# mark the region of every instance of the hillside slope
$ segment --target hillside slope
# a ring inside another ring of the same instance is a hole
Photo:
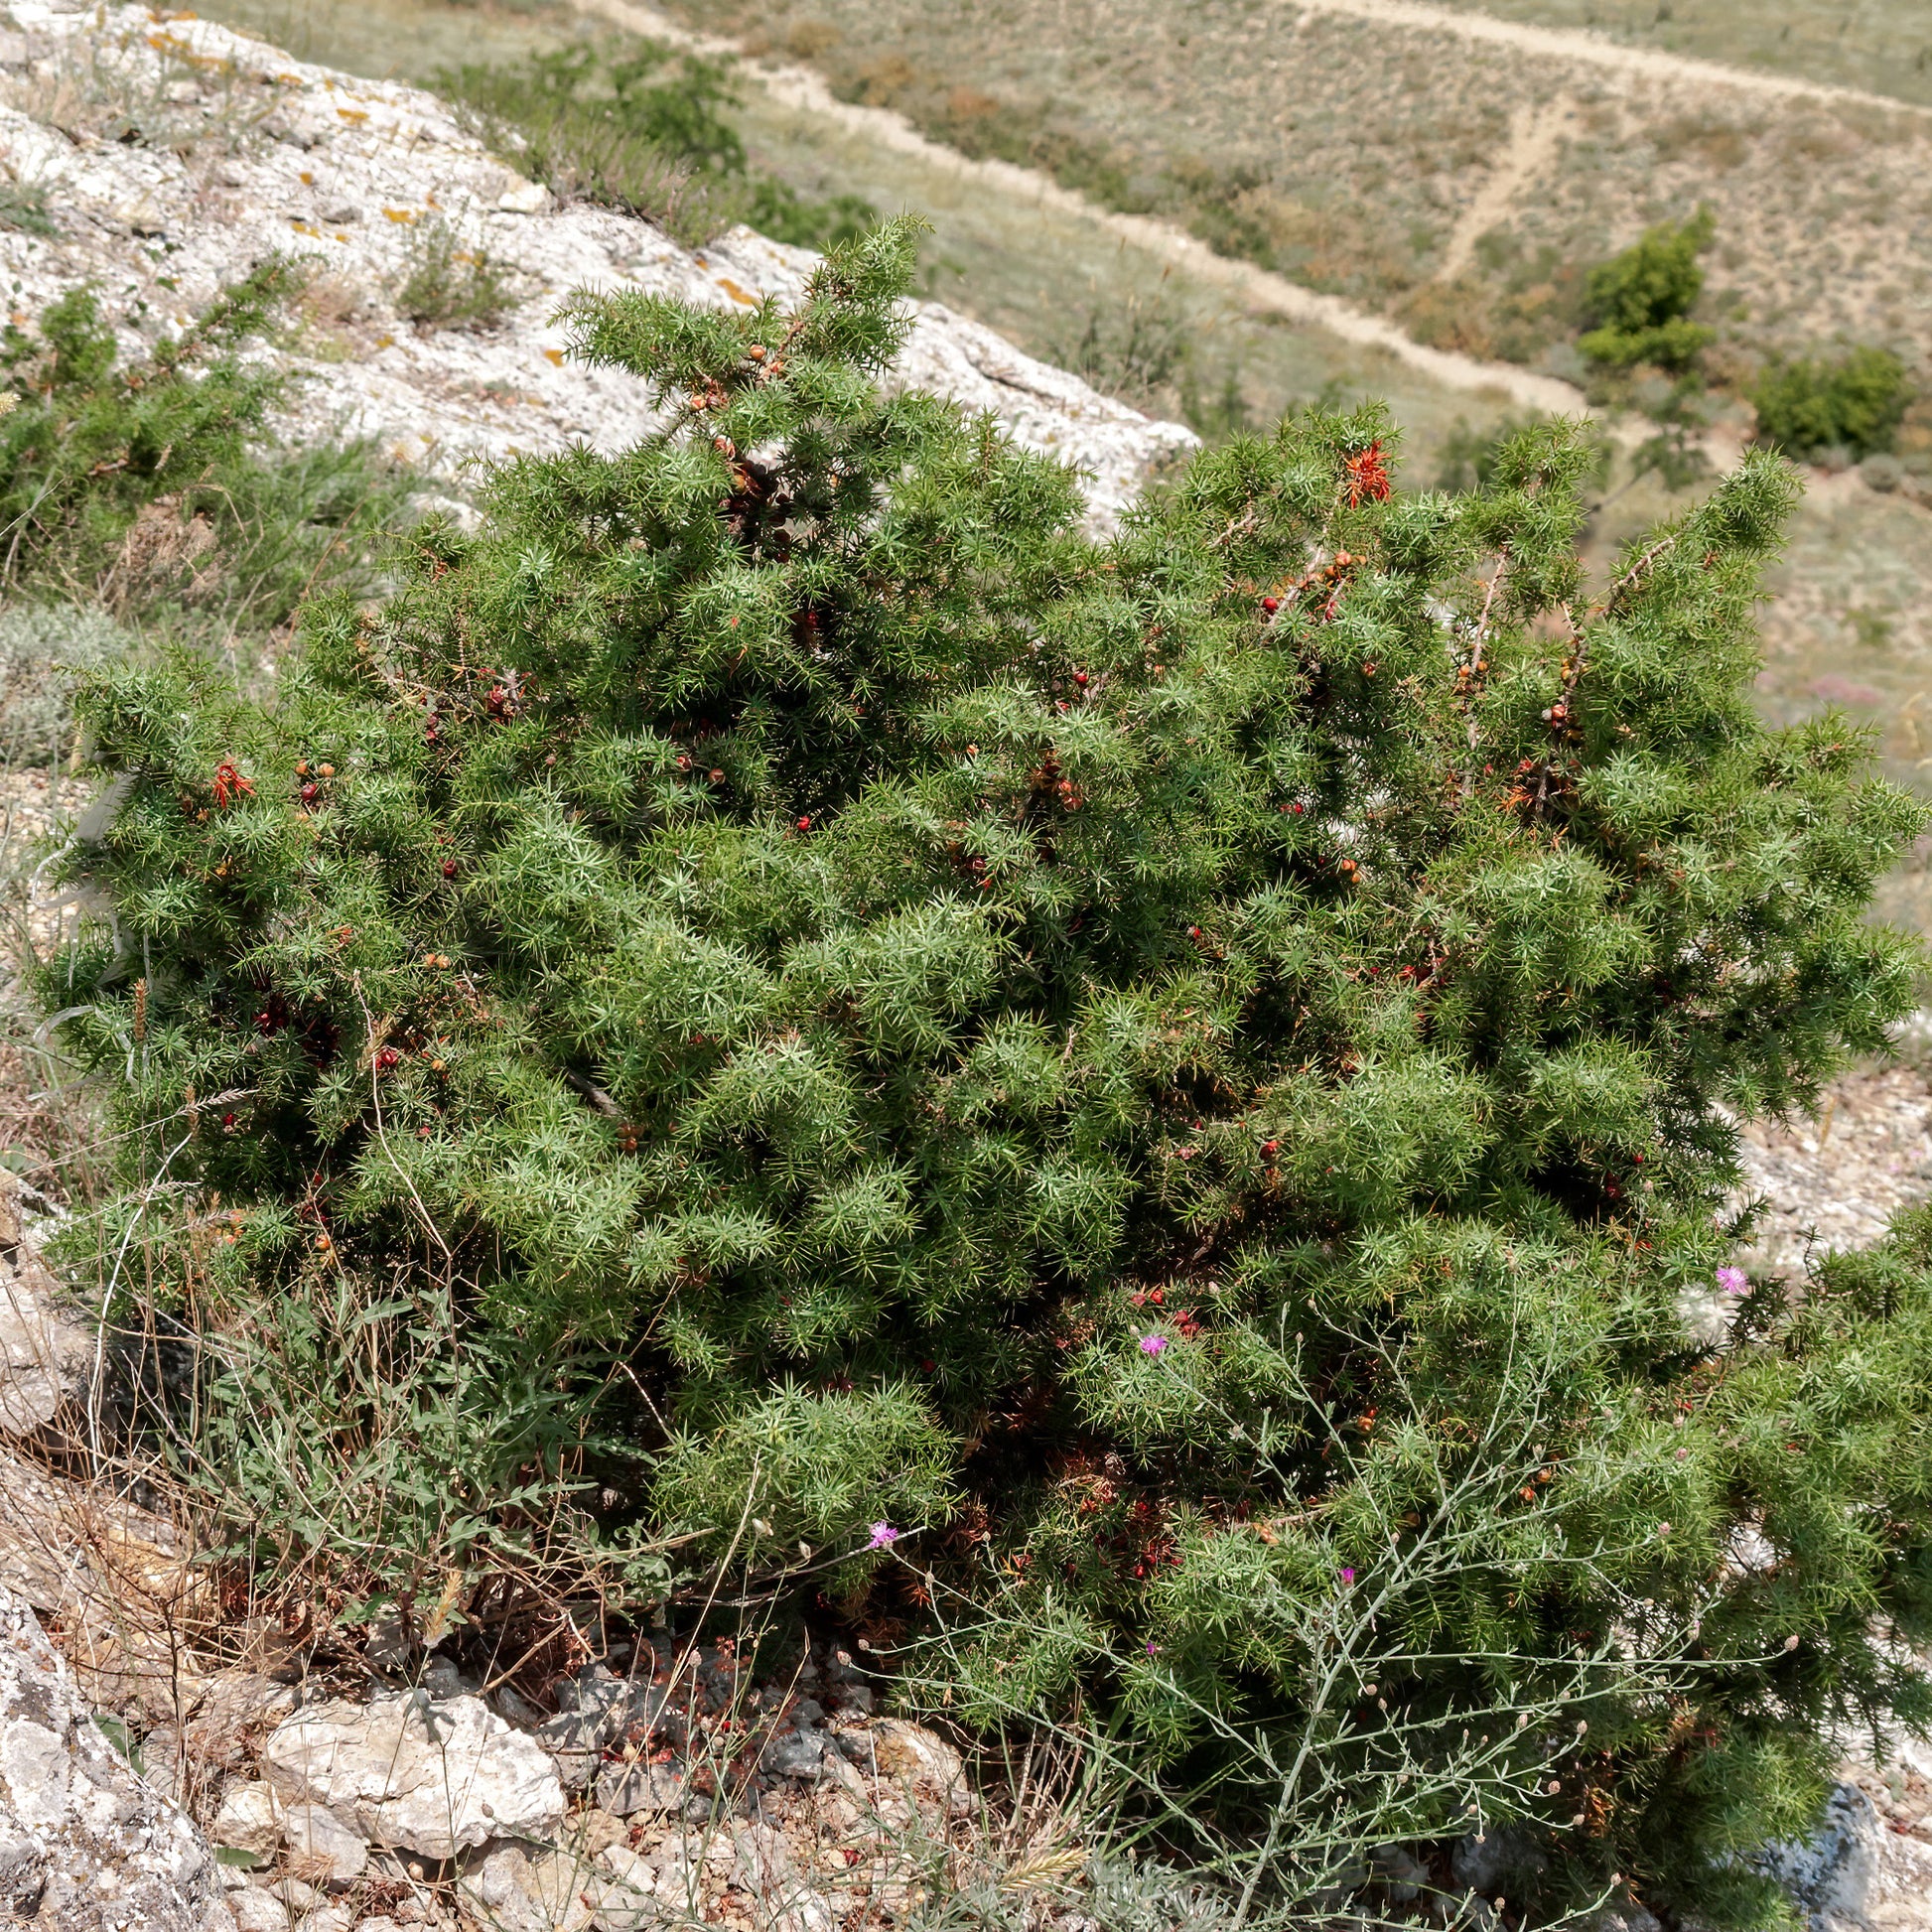
[[[0,225],[0,255],[17,327],[74,285],[93,284],[120,330],[143,340],[181,323],[251,266],[276,251],[305,259],[315,272],[279,352],[302,376],[294,404],[301,428],[374,438],[396,460],[450,485],[470,461],[585,441],[605,450],[635,440],[652,420],[634,380],[567,364],[553,311],[573,287],[623,285],[724,306],[797,288],[813,258],[740,229],[702,253],[682,248],[645,221],[586,206],[558,207],[463,129],[446,103],[413,88],[339,75],[211,23],[123,8],[95,17],[20,0],[13,17],[25,33],[0,125],[0,159],[45,205],[44,228]],[[1087,473],[1096,519],[1106,523],[1157,468],[1194,445],[1191,431],[1152,420],[938,304],[921,305],[897,379],[996,413],[1021,443],[1057,454]]]

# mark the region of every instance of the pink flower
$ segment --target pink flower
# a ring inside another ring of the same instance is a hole
[[[1351,1567],[1343,1567],[1340,1572],[1340,1578],[1344,1586],[1352,1586],[1356,1577],[1356,1571]]]
[[[1743,1271],[1734,1267],[1725,1267],[1717,1270],[1717,1284],[1725,1292],[1733,1296],[1741,1296],[1748,1292],[1747,1277]]]
[[[1156,1333],[1151,1333],[1140,1338],[1139,1346],[1142,1352],[1152,1357],[1160,1355],[1169,1345],[1168,1339],[1163,1335]]]
[[[870,1541],[868,1547],[874,1550],[886,1549],[896,1542],[900,1532],[884,1520],[874,1523],[871,1527]]]

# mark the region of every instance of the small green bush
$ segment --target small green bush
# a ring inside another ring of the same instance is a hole
[[[935,399],[874,388],[903,336],[912,240],[896,222],[828,260],[794,314],[581,295],[568,308],[576,354],[645,384],[668,425],[628,453],[518,460],[494,474],[483,531],[419,530],[383,605],[319,599],[273,708],[247,702],[196,660],[99,677],[83,701],[101,770],[125,780],[113,824],[65,862],[115,913],[42,973],[61,1037],[112,1094],[121,1192],[71,1235],[102,1285],[240,1310],[382,1306],[397,1359],[451,1356],[518,1391],[553,1390],[632,1461],[638,1535],[710,1561],[700,1601],[834,1589],[903,1686],[970,1723],[1070,1725],[1229,1852],[1251,1895],[1316,1919],[1367,1885],[1373,1849],[1515,1827],[1527,1869],[1510,1902],[1533,1920],[1618,1892],[1741,1928],[1779,1909],[1747,1855],[1814,1815],[1839,1724],[1932,1718],[1912,1644],[1932,1634],[1932,1218],[1799,1288],[1734,1273],[1737,1118],[1799,1106],[1912,1003],[1918,952],[1863,916],[1872,884],[1927,822],[1839,718],[1769,733],[1753,713],[1753,609],[1796,480],[1757,452],[1693,511],[1629,548],[1592,601],[1575,552],[1592,445],[1577,425],[1538,424],[1500,450],[1480,492],[1396,494],[1384,412],[1311,412],[1204,454],[1107,545],[1083,539],[1072,478]]]
[[[1715,220],[1707,208],[1685,222],[1653,225],[1630,247],[1590,271],[1585,283],[1585,312],[1596,326],[1581,338],[1579,346],[1590,359],[1619,370],[1647,363],[1671,371],[1685,370],[1715,338],[1716,331],[1687,319],[1703,290],[1704,274],[1699,259],[1714,237]]]
[[[410,232],[405,276],[396,290],[397,309],[405,318],[423,328],[467,327],[484,329],[499,323],[517,299],[517,276],[481,244],[468,242],[445,217],[436,217],[418,223]]]
[[[627,40],[621,56],[587,46],[536,56],[517,66],[468,65],[439,74],[437,86],[466,109],[481,132],[558,194],[649,218],[692,246],[737,222],[747,221],[774,239],[819,249],[851,239],[878,218],[870,204],[850,194],[812,202],[769,174],[749,171],[743,142],[726,114],[738,100],[729,68],[649,41]]]
[[[264,634],[285,621],[306,590],[341,577],[359,578],[375,537],[399,512],[407,490],[366,445],[314,441],[295,451],[277,447],[269,413],[288,393],[288,378],[269,360],[243,354],[248,340],[272,329],[277,311],[302,277],[297,267],[276,258],[225,291],[177,338],[164,338],[144,359],[124,363],[93,291],[79,287],[48,307],[31,331],[11,324],[0,337],[0,380],[18,400],[0,419],[0,584],[50,599],[105,600],[126,615],[188,605],[215,632]]]
[[[1888,450],[1914,394],[1914,385],[1902,360],[1890,350],[1864,345],[1832,361],[1803,358],[1771,367],[1752,391],[1759,440],[1799,455],[1811,455],[1828,448],[1842,448],[1859,458]]]

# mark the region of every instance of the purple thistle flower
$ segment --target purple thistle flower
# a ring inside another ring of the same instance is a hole
[[[1748,1292],[1747,1277],[1743,1271],[1734,1267],[1724,1267],[1717,1270],[1717,1284],[1725,1292],[1733,1296],[1741,1296]]]
[[[874,1523],[871,1527],[870,1541],[868,1547],[874,1551],[888,1548],[897,1541],[900,1532],[884,1520]]]
[[[1343,1567],[1339,1573],[1341,1581],[1344,1586],[1352,1586],[1356,1577],[1356,1571],[1351,1567]]]
[[[1169,1345],[1168,1339],[1161,1334],[1151,1333],[1140,1338],[1139,1346],[1142,1352],[1152,1357],[1161,1354]]]

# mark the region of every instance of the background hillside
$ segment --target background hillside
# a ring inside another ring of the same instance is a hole
[[[1717,230],[1696,320],[1714,328],[1699,474],[1633,476],[1659,395],[1624,395],[1591,542],[1597,558],[1732,463],[1750,427],[1749,386],[1777,358],[1879,345],[1900,354],[1921,389],[1885,466],[1815,466],[1764,618],[1766,714],[1785,721],[1835,703],[1877,728],[1891,775],[1922,785],[1932,629],[1932,519],[1919,488],[1931,476],[1932,115],[1912,103],[1932,90],[1907,8],[1518,6],[1491,13],[1369,0],[1303,6],[1021,0],[963,9],[903,0],[673,0],[667,9],[474,6],[355,0],[304,8],[231,0],[211,13],[349,70],[425,79],[459,63],[501,63],[632,27],[680,27],[741,51],[733,114],[753,162],[806,195],[844,194],[929,217],[925,291],[1158,413],[1183,414],[1209,438],[1314,397],[1386,396],[1406,434],[1412,484],[1459,479],[1501,423],[1582,398],[1589,370],[1577,348],[1587,271],[1653,222],[1711,208]],[[1926,923],[1932,912],[1921,872],[1911,867],[1887,888],[1884,909]]]

